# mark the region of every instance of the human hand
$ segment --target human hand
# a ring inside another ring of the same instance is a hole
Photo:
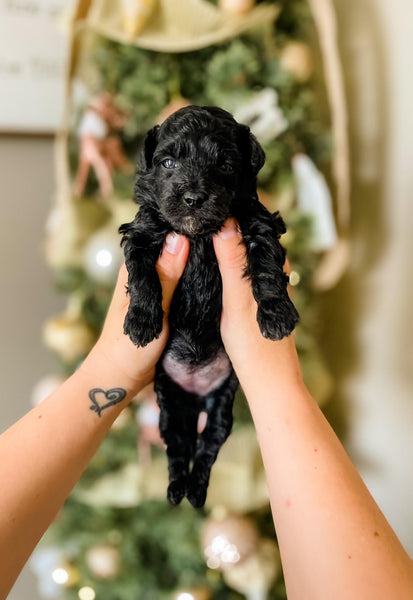
[[[163,250],[156,266],[162,288],[162,306],[164,314],[163,328],[160,336],[144,347],[136,347],[123,331],[124,320],[129,306],[129,297],[126,292],[128,274],[125,264],[121,267],[111,303],[100,338],[81,367],[89,371],[106,372],[112,372],[122,386],[135,394],[152,381],[155,373],[155,366],[161,355],[168,338],[168,317],[171,300],[178,282],[184,271],[189,252],[189,240],[185,237],[172,232],[167,236]]]
[[[226,221],[222,229],[213,238],[214,247],[221,274],[223,286],[223,306],[221,320],[221,336],[226,350],[231,360],[243,387],[246,379],[251,377],[255,380],[259,380],[258,372],[265,377],[275,375],[286,376],[301,379],[301,373],[298,361],[293,334],[278,341],[269,340],[262,335],[257,322],[257,304],[253,296],[251,285],[249,279],[244,274],[247,263],[246,248],[236,220],[232,218]]]

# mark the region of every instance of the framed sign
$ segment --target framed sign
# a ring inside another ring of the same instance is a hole
[[[0,133],[53,133],[59,128],[62,117],[64,102],[64,88],[66,64],[68,52],[68,37],[65,32],[64,17],[74,4],[73,0],[0,0]]]

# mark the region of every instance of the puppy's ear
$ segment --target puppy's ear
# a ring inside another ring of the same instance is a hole
[[[264,151],[255,136],[253,135],[248,127],[244,125],[241,125],[241,147],[243,154],[250,164],[254,175],[257,175],[259,171],[264,164],[265,160],[265,155]]]
[[[152,161],[154,152],[158,142],[158,139],[160,126],[156,124],[147,134],[145,138],[143,147],[139,155],[138,161],[140,166],[141,170],[149,170],[152,166]]]

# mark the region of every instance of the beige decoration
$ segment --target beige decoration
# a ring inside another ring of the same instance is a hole
[[[236,564],[224,570],[223,575],[225,581],[230,587],[246,596],[247,600],[266,600],[268,592],[274,582],[281,575],[281,562],[280,555],[277,544],[273,540],[267,539],[261,539],[258,543],[256,550],[240,564]]]
[[[144,30],[132,39],[129,35],[125,33],[122,12],[118,3],[111,0],[94,0],[85,20],[78,23],[80,27],[85,26],[94,31],[112,39],[123,43],[134,44],[143,48],[164,52],[186,52],[202,48],[225,41],[241,34],[258,26],[267,25],[275,20],[279,12],[278,5],[264,3],[251,10],[247,15],[234,17],[225,13],[205,0],[160,0]]]
[[[157,0],[121,0],[121,6],[124,30],[128,38],[132,39],[140,34],[153,12]]]
[[[70,363],[74,363],[83,359],[93,346],[96,340],[95,332],[83,321],[81,314],[81,300],[76,296],[72,296],[69,301],[67,309],[64,314],[53,318],[47,321],[43,330],[43,340],[46,346],[57,353],[63,361]]]
[[[324,68],[325,78],[331,113],[334,149],[333,160],[333,174],[337,189],[337,222],[339,237],[338,244],[323,256],[314,277],[313,283],[316,288],[322,290],[332,288],[338,282],[348,265],[350,254],[348,235],[350,222],[350,183],[351,179],[349,154],[348,121],[343,75],[338,47],[336,18],[332,0],[309,0],[318,32]]]
[[[292,169],[296,185],[297,195],[297,205],[301,214],[306,215],[311,218],[311,234],[309,242],[310,248],[315,252],[325,252],[331,250],[337,243],[338,239],[335,221],[333,211],[333,201],[331,195],[330,189],[323,174],[306,154],[302,153],[297,153],[292,160]]]

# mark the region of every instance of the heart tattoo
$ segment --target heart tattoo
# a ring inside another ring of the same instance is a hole
[[[100,388],[94,388],[89,391],[89,397],[92,403],[89,409],[97,413],[100,418],[101,416],[101,412],[105,409],[111,406],[115,405],[119,403],[125,398],[126,394],[126,390],[122,388],[112,388],[106,391]],[[107,402],[103,404],[100,404],[97,399],[97,394],[102,394],[104,398]]]

